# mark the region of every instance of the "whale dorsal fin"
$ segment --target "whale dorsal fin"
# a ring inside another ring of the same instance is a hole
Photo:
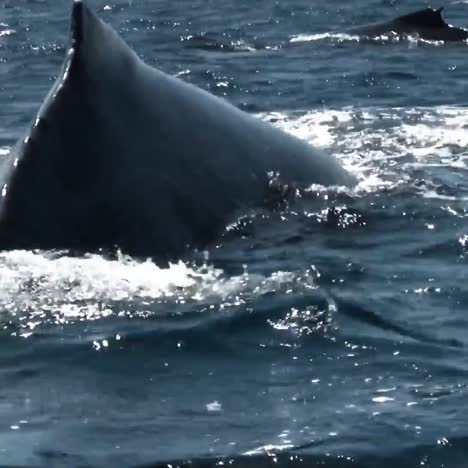
[[[93,70],[91,74],[97,77],[101,70],[111,67],[115,70],[115,66],[121,68],[123,72],[128,73],[131,68],[129,64],[132,60],[139,61],[136,54],[121,38],[111,27],[99,19],[87,6],[84,0],[74,0],[72,10],[68,59],[72,67],[77,66],[81,75],[84,70]]]
[[[409,25],[421,28],[442,28],[448,26],[442,17],[442,13],[443,7],[436,9],[428,8],[421,10],[405,15],[398,17],[396,21]]]

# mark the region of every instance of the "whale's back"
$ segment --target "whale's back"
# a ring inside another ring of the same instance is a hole
[[[44,102],[30,131],[12,152],[2,172],[4,190],[0,202],[0,248],[73,248],[90,250],[119,246],[128,253],[172,257],[179,255],[188,246],[202,246],[212,239],[237,210],[260,204],[265,197],[269,171],[279,172],[282,179],[300,183],[351,184],[355,181],[335,160],[305,143],[241,111],[220,98],[144,64],[113,30],[94,16],[82,2],[74,1],[70,46],[61,74]]]

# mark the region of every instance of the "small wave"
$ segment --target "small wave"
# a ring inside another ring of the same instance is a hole
[[[280,452],[288,450],[295,447],[291,444],[287,444],[277,445],[268,444],[268,445],[261,446],[246,452],[242,455],[248,456],[257,455],[267,455],[271,457]]]
[[[421,444],[415,447],[403,447],[392,453],[360,453],[352,456],[345,454],[351,450],[338,449],[334,452],[346,453],[339,455],[332,453],[320,453],[320,443],[312,443],[299,447],[290,447],[286,445],[266,445],[248,452],[247,454],[229,457],[214,457],[210,459],[200,459],[169,461],[140,466],[139,468],[164,468],[168,467],[193,468],[207,468],[223,466],[230,466],[239,468],[256,467],[261,468],[274,466],[279,468],[304,467],[345,468],[379,467],[384,468],[392,468],[396,466],[412,467],[419,466],[448,466],[456,468],[465,467],[467,454],[467,437],[449,438],[441,436],[432,444]]]

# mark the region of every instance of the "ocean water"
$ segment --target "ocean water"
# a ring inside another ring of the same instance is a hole
[[[0,251],[0,466],[80,467],[186,466],[468,467],[468,107],[468,46],[389,38],[363,42],[344,34],[345,28],[389,18],[427,6],[419,1],[353,0],[228,1],[224,0],[87,0],[100,17],[111,23],[146,62],[227,99],[241,108],[336,155],[360,179],[356,190],[310,187],[292,204],[245,214],[227,228],[217,244],[188,263],[176,262],[165,269],[148,260],[120,256],[112,260],[95,254],[71,258],[66,252]],[[66,50],[71,0],[2,0],[0,7],[0,157],[6,154],[26,129],[58,73]],[[458,26],[468,26],[468,3],[446,4],[445,18]]]

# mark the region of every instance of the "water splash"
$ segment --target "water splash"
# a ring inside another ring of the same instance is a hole
[[[242,304],[254,297],[285,288],[306,286],[308,282],[314,280],[291,272],[275,272],[266,276],[259,274],[251,274],[246,271],[241,275],[227,276],[223,270],[209,265],[194,266],[179,262],[162,269],[150,260],[142,261],[121,255],[117,260],[110,260],[98,255],[87,255],[83,257],[72,257],[56,252],[13,251],[0,253],[0,308],[3,312],[3,322],[19,324],[30,330],[44,322],[64,323],[105,318],[111,315],[125,314],[133,302],[144,308],[144,316],[158,314],[158,304],[221,303],[223,308]],[[125,303],[126,310],[119,310],[118,302]]]

